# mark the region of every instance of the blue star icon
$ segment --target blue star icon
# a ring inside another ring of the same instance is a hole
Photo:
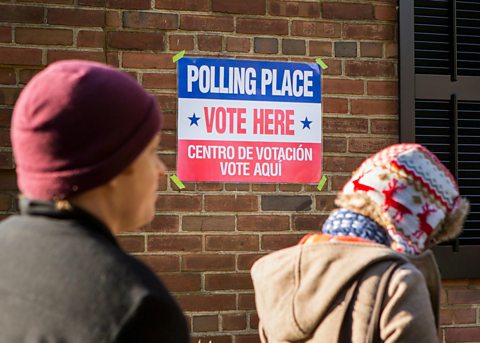
[[[194,112],[193,116],[187,118],[190,119],[190,126],[194,125],[194,123],[197,127],[198,125],[198,120],[202,118],[198,117],[196,117],[196,115]]]
[[[312,122],[311,120],[310,122],[306,116],[304,121],[299,121],[303,124],[303,128],[301,129],[309,128],[307,129],[311,129],[310,126],[310,125]]]

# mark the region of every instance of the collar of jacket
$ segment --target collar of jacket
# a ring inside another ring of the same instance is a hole
[[[78,207],[76,207],[68,203],[68,206],[59,207],[55,201],[48,201],[34,200],[23,197],[20,197],[19,202],[20,211],[21,215],[32,216],[43,216],[61,219],[74,220],[81,223],[86,228],[99,234],[114,244],[118,246],[118,244],[115,238],[107,226],[101,221],[99,219],[88,212]]]

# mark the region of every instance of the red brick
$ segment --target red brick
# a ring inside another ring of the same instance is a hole
[[[325,78],[324,80],[322,92],[325,94],[356,94],[360,95],[364,93],[364,80],[359,80],[337,79]]]
[[[255,299],[254,294],[239,294],[238,307],[239,310],[255,310]]]
[[[245,335],[236,335],[235,338],[235,342],[238,343],[261,343],[260,339],[258,335],[259,334],[247,334]]]
[[[314,56],[332,56],[332,43],[330,42],[314,41],[309,41],[309,55]]]
[[[315,196],[316,205],[316,209],[319,211],[324,212],[328,212],[332,210],[335,206],[334,201],[336,197],[335,195],[319,195]]]
[[[89,31],[81,30],[78,34],[77,39],[77,43],[78,47],[86,47],[101,48],[103,47],[105,43],[105,39],[104,32],[102,31]]]
[[[446,343],[457,342],[478,342],[478,338],[480,337],[480,327],[462,327],[460,328],[445,328],[445,339]]]
[[[12,109],[2,108],[0,108],[0,128],[9,128],[11,119]]]
[[[223,190],[223,185],[222,183],[208,182],[197,183],[197,191],[219,191]]]
[[[11,68],[0,68],[0,84],[9,85],[13,85],[16,83],[16,79],[15,70]]]
[[[386,138],[349,138],[349,151],[356,153],[366,153],[371,154],[375,153],[384,148],[392,144],[398,143],[398,139]]]
[[[47,63],[50,64],[56,61],[68,59],[78,59],[94,61],[101,62],[105,62],[105,54],[102,52],[83,51],[73,50],[51,50],[47,52]]]
[[[12,153],[7,151],[0,151],[0,169],[13,169],[13,160]],[[2,199],[0,197],[0,209],[1,211],[2,202],[1,204]]]
[[[297,1],[269,0],[269,14],[275,16],[298,17],[318,18],[320,14],[320,4],[316,2],[310,3]]]
[[[240,270],[250,270],[254,263],[256,261],[260,258],[264,256],[265,256],[265,254],[257,253],[253,253],[249,254],[239,254],[238,257],[238,261],[237,268]]]
[[[346,99],[338,98],[323,98],[322,101],[322,109],[324,113],[348,113],[348,102]]]
[[[180,29],[185,30],[202,31],[200,32],[209,31],[232,32],[234,29],[233,21],[233,17],[223,15],[221,16],[207,16],[189,15],[185,14],[180,16]]]
[[[333,175],[331,178],[332,189],[330,190],[334,191],[338,191],[342,189],[346,182],[350,179],[351,175]]]
[[[258,210],[258,199],[256,196],[242,195],[205,195],[205,210],[215,212],[221,211],[222,212],[250,212]]]
[[[210,11],[210,0],[156,0],[155,7],[159,9],[176,10],[201,11]]]
[[[236,32],[241,33],[260,34],[283,35],[288,35],[288,20],[278,19],[238,18],[236,28]]]
[[[112,28],[120,28],[122,25],[122,19],[119,11],[106,10],[106,26]]]
[[[236,307],[236,294],[187,294],[185,295],[178,295],[177,299],[180,305],[184,311],[193,311],[197,312],[204,311],[211,311],[234,310]]]
[[[1,27],[0,25],[0,42],[3,43],[8,43],[12,42],[12,29],[9,27]]]
[[[156,97],[159,104],[164,114],[170,114],[175,113],[176,115],[177,103],[178,99],[175,95],[167,94],[156,94]],[[171,54],[170,56],[170,63],[171,61]],[[124,55],[125,57],[125,52]]]
[[[167,288],[172,292],[190,292],[199,291],[201,288],[201,279],[200,274],[175,273],[170,274],[161,273],[161,279]]]
[[[254,39],[254,49],[255,53],[272,54],[277,54],[278,52],[278,41],[276,38],[256,37]]]
[[[323,141],[323,151],[328,153],[331,152],[346,152],[347,148],[346,138],[342,137],[328,137],[324,136]]]
[[[193,326],[192,331],[195,332],[199,332],[218,331],[219,324],[219,320],[218,315],[200,315],[196,316],[193,316]]]
[[[355,170],[364,159],[363,157],[343,156],[324,156],[324,160],[323,163],[324,167],[324,171],[333,172],[351,172]],[[366,139],[371,139],[370,137]]]
[[[49,8],[47,14],[47,20],[48,24],[78,26],[99,27],[103,27],[105,24],[105,10],[88,10],[80,9],[58,8]]]
[[[259,240],[257,235],[213,235],[211,236],[206,236],[206,250],[215,251],[259,251]]]
[[[354,114],[398,114],[398,100],[373,99],[351,99],[351,113]]]
[[[40,29],[30,28],[16,28],[15,33],[15,40],[17,43],[28,44],[60,45],[72,45],[73,41],[73,31],[64,29],[48,29],[44,28]]]
[[[480,303],[480,289],[449,289],[448,292],[448,303],[451,304],[476,304]]]
[[[394,42],[387,42],[385,45],[385,58],[397,58],[398,56],[398,43]]]
[[[300,184],[279,184],[278,187],[279,191],[284,192],[300,192],[302,189],[302,185]]]
[[[109,8],[112,8],[126,10],[132,10],[136,9],[139,10],[146,9],[150,9],[151,7],[151,1],[149,0],[137,0],[133,1],[129,0],[108,0],[107,3]]]
[[[392,6],[376,5],[374,9],[375,19],[379,20],[388,21],[397,21],[397,11],[396,6]]]
[[[182,256],[182,271],[231,271],[235,270],[235,256],[230,254],[195,254],[191,255],[186,255]]]
[[[162,30],[170,30],[178,28],[178,14],[159,13],[155,13],[135,11],[126,11],[123,18],[124,26],[127,28],[155,29]]]
[[[248,290],[253,289],[252,279],[251,281],[250,273],[243,273],[237,272],[235,273],[209,274],[205,274],[205,286],[206,290],[214,291],[219,290]]]
[[[235,313],[233,314],[223,314],[222,317],[222,326],[223,330],[232,331],[245,330],[247,322],[246,321],[246,317],[244,313]]]
[[[226,50],[230,52],[250,52],[251,46],[251,39],[249,38],[229,37],[227,37],[226,44]]]
[[[4,191],[18,191],[15,172],[12,170],[5,170],[4,172],[3,170],[0,179],[0,188]],[[7,131],[6,134],[9,135],[9,131]]]
[[[0,132],[0,147],[11,147],[10,134],[10,130],[1,129]],[[0,104],[5,105],[4,101],[5,100],[1,98],[1,90],[0,93]],[[1,190],[1,186],[0,188]]]
[[[235,216],[184,216],[182,220],[182,230],[185,231],[231,231],[235,230]]]
[[[345,74],[348,76],[357,76],[380,77],[393,77],[395,74],[395,66],[392,62],[382,61],[345,61]]]
[[[261,216],[257,215],[253,216],[245,216],[239,215],[237,221],[237,229],[240,231],[282,231],[289,230],[289,216],[275,216],[267,215]]]
[[[105,7],[106,5],[106,1],[108,0],[78,0],[78,4],[82,6],[99,7]]]
[[[218,52],[222,51],[222,47],[223,37],[219,35],[198,35],[197,38],[198,45],[198,49],[201,51],[205,51]]]
[[[13,65],[42,65],[42,52],[40,49],[26,48],[18,48],[0,47],[0,64]]]
[[[357,39],[380,40],[394,40],[394,25],[385,25],[363,24],[345,24],[343,27],[343,38],[350,39]]]
[[[473,308],[451,308],[449,309],[442,309],[440,314],[441,324],[476,324],[476,310]]]
[[[279,234],[275,235],[263,235],[261,238],[261,250],[277,250],[292,246],[297,244],[300,239],[303,235],[293,234]]]
[[[170,35],[169,38],[169,47],[171,51],[192,50],[194,49],[194,36],[190,35]]]
[[[243,183],[228,183],[226,184],[225,185],[225,190],[228,191],[250,191],[249,184]]]
[[[51,4],[62,4],[66,5],[73,4],[74,2],[74,0],[22,0],[22,2],[36,3]]]
[[[322,226],[327,217],[326,215],[295,215],[293,219],[293,229],[297,231],[321,231]]]
[[[123,52],[123,67],[130,68],[135,68],[158,69],[175,69],[176,67],[175,63],[172,62],[172,54],[145,53],[137,52]],[[161,96],[156,96],[160,100]],[[163,107],[160,108],[164,109]]]
[[[370,95],[393,96],[398,96],[398,82],[396,81],[368,81],[367,84],[367,94]]]
[[[5,87],[0,87],[0,104],[5,105],[14,105],[20,93],[21,89],[17,88]]]
[[[260,15],[265,14],[266,6],[266,0],[231,0],[227,1],[221,0],[212,0],[212,11],[215,12],[231,13],[236,14],[258,14]]]
[[[142,236],[117,236],[117,240],[121,247],[127,251],[130,252],[144,252],[145,250],[145,238]]]
[[[291,35],[296,36],[320,37],[323,38],[336,38],[340,37],[341,32],[341,28],[340,24],[336,23],[328,23],[312,21],[293,21],[291,27]]]
[[[156,215],[153,220],[149,226],[147,226],[146,230],[150,232],[178,232],[179,230],[179,220],[178,216],[174,215]]]
[[[368,119],[350,118],[324,118],[323,123],[323,128],[325,133],[368,133]]]
[[[258,329],[259,325],[259,318],[257,313],[251,313],[250,316],[250,328],[254,329]]]
[[[382,43],[372,42],[361,42],[360,45],[360,53],[361,57],[376,57],[381,58],[383,54],[383,45]]]
[[[306,53],[306,47],[305,42],[304,40],[292,39],[282,39],[282,53],[285,55],[305,55]]]
[[[198,334],[193,337],[191,337],[190,342],[191,343],[232,343],[232,336],[228,335],[229,336],[214,334],[216,335],[209,336],[211,335],[200,335]]]
[[[139,258],[152,269],[155,273],[169,272],[173,272],[180,271],[180,260],[179,256],[175,255],[143,255],[141,256],[136,256]]]
[[[147,247],[148,251],[186,251],[190,252],[202,250],[202,236],[182,235],[162,235],[160,236],[148,236],[147,241]]]
[[[14,198],[9,194],[0,194],[0,210],[3,211],[9,211],[14,207],[12,206]]]
[[[147,73],[143,75],[143,87],[151,89],[176,89],[177,81],[176,74],[170,73],[157,73],[153,74]]]
[[[108,32],[108,46],[112,48],[125,49],[152,50],[164,50],[164,34],[161,32],[136,32],[119,31],[115,32]]]
[[[398,135],[399,131],[399,124],[397,120],[379,119],[371,120],[371,121],[371,133],[376,134],[385,134]]]
[[[373,8],[371,4],[340,3],[334,2],[327,2],[322,4],[322,17],[330,19],[353,20],[369,19],[373,19]]]
[[[44,10],[42,7],[22,6],[16,5],[0,5],[0,22],[13,23],[22,23],[39,24],[43,23],[44,14]]]
[[[342,74],[342,61],[339,59],[323,59],[323,61],[327,64],[328,68],[322,71],[322,74],[326,76],[338,76]]]

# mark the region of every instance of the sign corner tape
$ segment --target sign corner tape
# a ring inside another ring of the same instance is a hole
[[[183,50],[181,51],[174,56],[172,57],[172,61],[175,62],[176,62],[182,58],[183,58],[186,52],[186,50]]]
[[[318,58],[315,60],[317,64],[319,64],[322,69],[324,70],[328,68],[328,65],[320,58]]]
[[[171,175],[170,178],[177,186],[180,189],[184,189],[185,187],[181,180],[175,175]]]
[[[318,185],[317,184],[317,188],[320,192],[322,190],[327,180],[326,176],[324,175],[323,175]]]

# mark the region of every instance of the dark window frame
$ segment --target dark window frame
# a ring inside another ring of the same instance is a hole
[[[478,77],[456,75],[456,71],[451,75],[437,75],[415,74],[414,1],[399,1],[399,79],[400,85],[399,89],[400,103],[400,142],[415,142],[415,99],[425,99],[440,100],[451,99],[454,104],[460,100],[471,100],[480,101],[480,91]],[[433,249],[443,278],[480,278],[480,267],[478,263],[480,259],[480,245],[460,245],[457,241],[450,245],[438,246]],[[457,64],[454,57],[453,63]]]

